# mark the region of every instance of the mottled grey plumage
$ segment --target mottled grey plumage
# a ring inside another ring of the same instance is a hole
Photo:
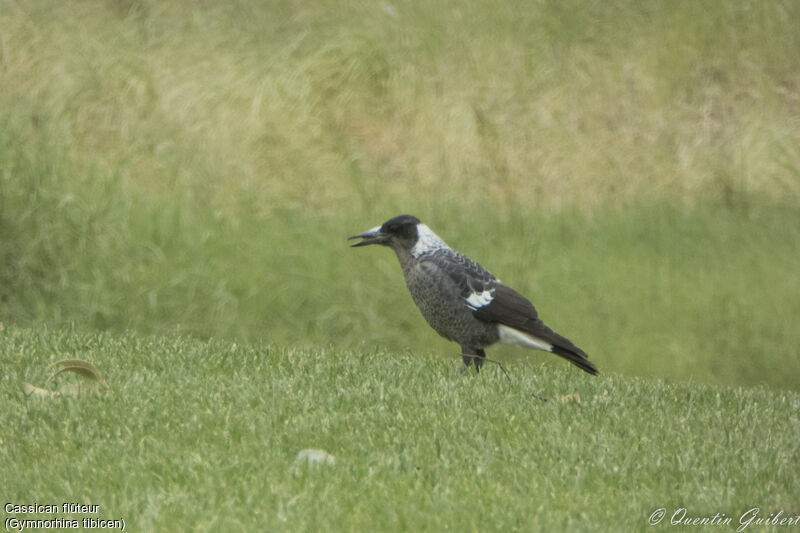
[[[478,371],[486,358],[484,348],[498,342],[510,343],[546,351],[562,356],[585,371],[594,374],[599,373],[585,353],[570,341],[554,332],[542,322],[532,304],[512,289],[504,285],[480,265],[449,247],[425,225],[412,215],[400,215],[379,226],[353,237],[364,239],[353,246],[379,244],[391,247],[395,252],[401,265],[407,286],[415,303],[430,326],[442,336],[460,345],[464,362],[468,367],[474,359]]]

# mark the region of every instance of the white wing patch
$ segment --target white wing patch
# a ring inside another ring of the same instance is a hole
[[[495,292],[494,288],[490,290],[485,290],[481,293],[473,292],[470,296],[466,298],[467,305],[473,310],[476,310],[489,304],[494,298]]]
[[[506,344],[511,344],[528,348],[537,349],[552,353],[553,345],[543,340],[505,325],[499,324],[498,329],[500,337],[500,342]]]

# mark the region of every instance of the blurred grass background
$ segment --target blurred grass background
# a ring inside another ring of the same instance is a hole
[[[417,215],[454,247],[466,253],[533,300],[546,321],[585,349],[602,371],[719,383],[800,388],[800,43],[800,4],[788,1],[628,2],[276,2],[0,1],[0,320],[14,324],[156,333],[177,330],[193,335],[282,344],[436,351],[456,362],[457,348],[431,333],[407,296],[394,255],[385,250],[348,250],[345,238],[403,212]],[[503,347],[492,355],[547,358]]]

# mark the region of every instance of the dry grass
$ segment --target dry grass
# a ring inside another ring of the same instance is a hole
[[[258,6],[241,1],[229,7],[140,2],[22,3],[5,1],[2,18],[3,83],[0,102],[12,114],[26,111],[33,124],[15,126],[29,131],[47,127],[77,161],[117,174],[126,186],[145,194],[208,194],[223,205],[232,200],[226,191],[245,192],[265,209],[290,206],[328,212],[344,204],[365,209],[378,196],[406,198],[413,192],[470,205],[490,203],[498,208],[518,202],[554,209],[624,204],[647,196],[691,203],[700,195],[732,200],[748,193],[781,200],[800,196],[800,41],[795,28],[800,16],[796,3],[716,2],[636,6],[621,2],[592,6],[525,2],[500,8],[480,2],[446,7],[383,2],[332,7],[323,3],[292,7]]]

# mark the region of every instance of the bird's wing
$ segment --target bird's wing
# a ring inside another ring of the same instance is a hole
[[[465,304],[476,318],[485,322],[508,326],[531,337],[532,345],[563,357],[582,369],[592,374],[598,374],[596,367],[589,361],[586,353],[564,337],[556,333],[543,323],[532,303],[514,290],[504,285],[479,264],[451,249],[445,249],[427,254],[420,259],[420,267],[444,272],[459,290]]]
[[[571,342],[555,333],[540,320],[537,311],[531,302],[514,290],[504,285],[478,263],[451,249],[443,249],[426,255],[425,260],[433,263],[426,265],[446,273],[458,288],[466,306],[470,308],[477,319],[487,322],[502,324],[534,336],[549,343],[566,345],[571,348],[577,349]]]
[[[474,307],[470,304],[482,305],[490,295],[493,288],[500,283],[495,277],[479,264],[471,260],[465,256],[451,249],[442,249],[425,255],[421,260],[422,266],[434,268],[445,274],[457,287],[461,297],[465,299],[466,306]]]
[[[552,352],[568,360],[585,371],[596,375],[598,372],[595,366],[589,361],[586,353],[575,345],[568,339],[556,333],[542,322],[536,310],[530,301],[509,287],[498,283],[491,291],[491,296],[485,304],[472,308],[475,317],[486,322],[501,324],[529,335],[535,343],[539,341],[544,341],[544,346],[536,345],[537,348]]]
[[[530,301],[509,287],[498,283],[492,290],[490,297],[486,299],[484,305],[473,307],[473,313],[476,318],[488,322],[503,324],[518,330],[543,338],[548,337],[555,334],[538,318],[538,313]]]

